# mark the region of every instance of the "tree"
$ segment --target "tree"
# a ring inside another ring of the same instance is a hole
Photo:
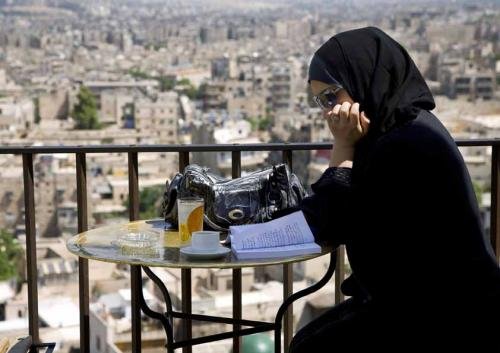
[[[158,80],[160,87],[160,91],[162,92],[169,91],[173,89],[176,83],[174,78],[169,77],[165,76],[155,77],[154,79]]]
[[[192,99],[196,99],[199,95],[198,91],[194,86],[189,79],[185,78],[184,78],[176,82],[177,85],[182,87],[180,91],[181,94],[185,94],[188,98]]]
[[[75,106],[72,116],[76,121],[76,129],[98,129],[102,127],[98,119],[97,112],[97,105],[95,97],[88,87],[81,86],[80,90],[77,96],[78,102]]]
[[[147,219],[156,218],[160,216],[161,212],[158,207],[159,202],[160,203],[163,196],[164,188],[160,186],[153,187],[148,187],[141,190],[139,198],[139,205],[140,219]]]
[[[197,91],[197,95],[196,95],[195,99],[199,100],[203,99],[206,93],[208,85],[206,84],[208,83],[202,83],[199,87]]]
[[[260,119],[258,123],[258,129],[261,131],[266,131],[272,127],[273,121],[271,116],[270,115],[266,115],[266,117]]]
[[[18,273],[17,270],[22,257],[23,252],[22,249],[18,243],[13,237],[13,236],[4,230],[0,230],[0,281],[4,281],[13,278],[17,277]]]
[[[169,91],[173,89],[176,83],[175,79],[171,77],[162,75],[158,76],[153,76],[147,73],[142,71],[138,68],[133,68],[129,70],[129,74],[136,79],[145,80],[156,80],[159,84],[159,88],[161,92]]]
[[[139,79],[151,79],[151,76],[137,68],[133,68],[129,70],[129,74],[134,78]]]
[[[160,186],[154,186],[150,187],[147,187],[141,190],[139,196],[139,219],[148,219],[161,217],[161,213],[160,206],[163,199],[164,188]],[[125,208],[129,207],[129,200],[124,200],[122,204]],[[117,213],[112,215],[114,217],[118,217],[123,216],[123,214]]]
[[[259,119],[255,117],[247,117],[246,120],[250,123],[252,131],[257,131],[259,127]]]
[[[245,119],[250,122],[252,130],[253,131],[257,131],[255,130],[261,131],[265,131],[270,129],[273,123],[272,118],[270,115],[266,115],[266,116],[262,118],[254,117],[249,117]]]

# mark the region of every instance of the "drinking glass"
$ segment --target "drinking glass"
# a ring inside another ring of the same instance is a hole
[[[204,202],[204,198],[190,197],[183,197],[178,199],[177,203],[178,213],[178,225],[180,240],[183,244],[189,243],[191,239],[192,232],[199,231],[203,230]]]

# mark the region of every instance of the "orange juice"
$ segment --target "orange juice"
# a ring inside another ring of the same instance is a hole
[[[180,235],[178,231],[172,230],[165,230],[164,233],[164,246],[167,247],[180,247],[181,245]]]
[[[203,229],[204,201],[202,198],[178,198],[178,217],[179,235],[181,244],[187,245],[191,240],[192,232],[204,230]]]

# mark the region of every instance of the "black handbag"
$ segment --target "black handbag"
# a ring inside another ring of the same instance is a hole
[[[177,197],[203,197],[205,201],[204,214],[204,223],[207,228],[220,231],[227,231],[230,225],[238,225],[265,222],[271,220],[274,212],[296,206],[307,194],[299,179],[291,172],[286,164],[275,165],[268,169],[257,171],[242,177],[233,179],[226,179],[210,172],[208,168],[193,164],[187,166],[183,173],[177,173],[170,183],[166,184],[162,209],[165,221],[171,224],[174,228],[177,227]]]

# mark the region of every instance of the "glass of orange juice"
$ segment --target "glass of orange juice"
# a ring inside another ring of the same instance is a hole
[[[177,200],[178,216],[178,225],[180,240],[182,244],[188,244],[191,240],[191,236],[192,232],[204,230],[203,229],[204,201],[203,198],[193,197],[182,197]]]

